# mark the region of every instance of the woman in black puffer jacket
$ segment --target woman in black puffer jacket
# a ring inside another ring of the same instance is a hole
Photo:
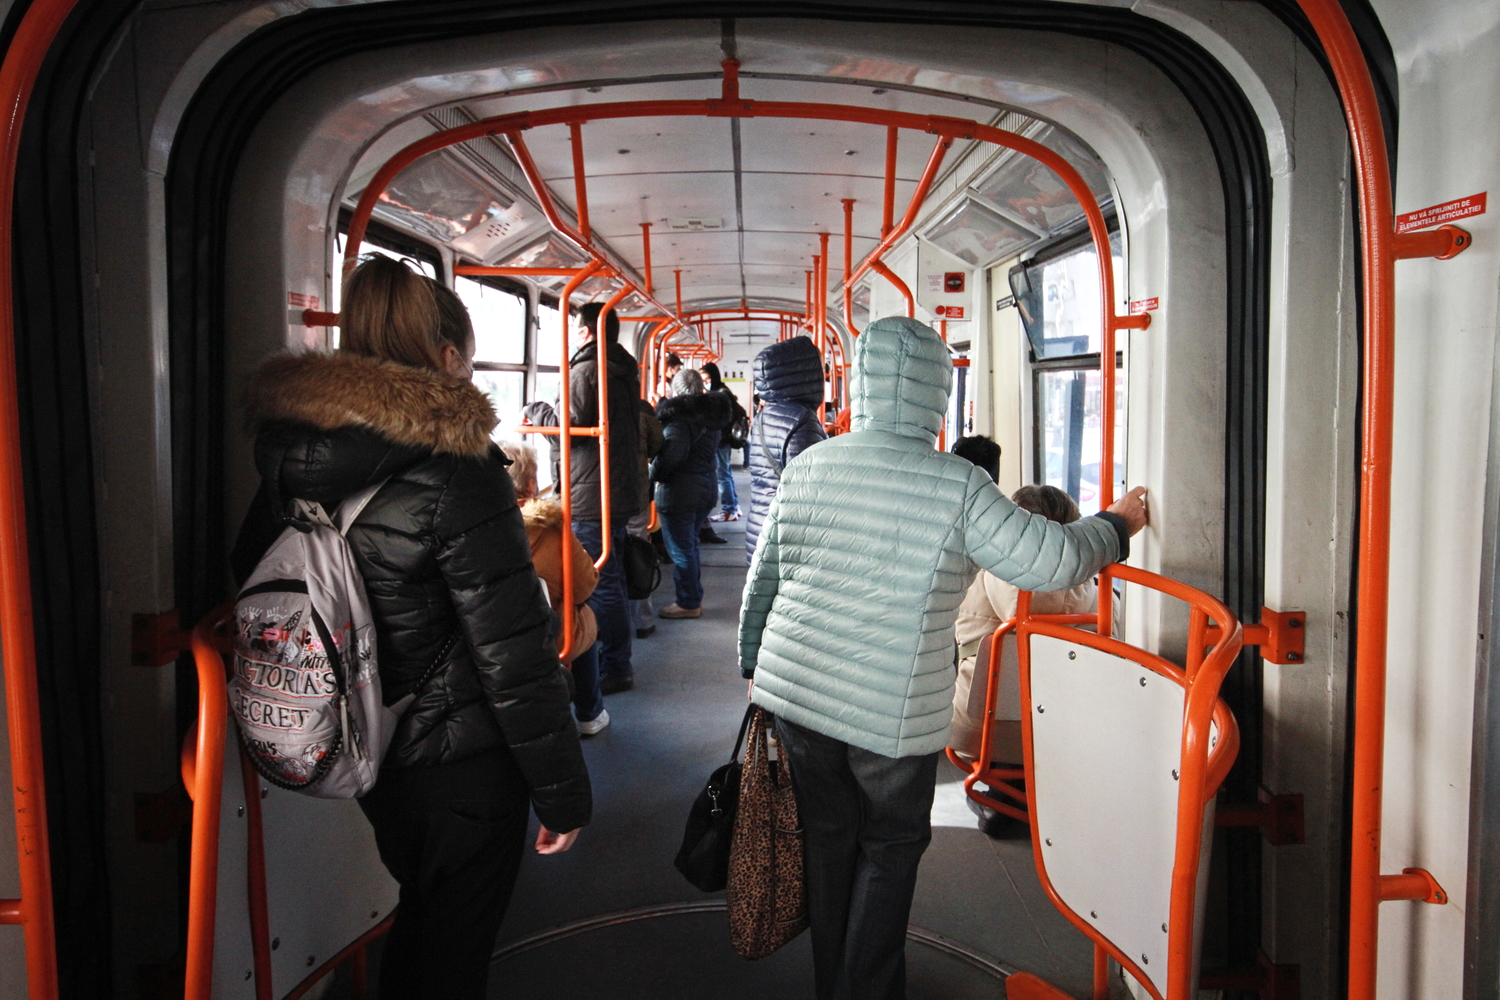
[[[682,369],[673,380],[674,395],[659,402],[656,415],[662,425],[664,445],[650,467],[651,480],[656,483],[656,502],[666,548],[674,563],[676,602],[658,612],[663,619],[696,618],[701,616],[702,587],[699,560],[699,530],[718,499],[717,466],[720,434],[731,420],[731,406],[721,393],[705,393],[700,375],[691,369]]]
[[[782,468],[804,450],[828,437],[818,418],[818,408],[824,397],[824,378],[822,358],[810,338],[798,337],[763,348],[753,361],[754,387],[763,404],[755,416],[748,443],[751,480],[751,501],[746,526],[747,565],[753,556],[762,526],[778,487]]]
[[[286,502],[295,497],[332,507],[369,484],[386,481],[347,532],[373,608],[384,701],[416,697],[401,717],[375,787],[359,801],[373,827],[382,860],[400,885],[400,907],[385,948],[380,980],[381,998],[478,998],[484,995],[490,955],[521,861],[530,807],[534,807],[542,826],[535,849],[544,855],[566,850],[591,814],[591,791],[570,707],[569,684],[554,647],[555,625],[531,563],[529,543],[503,456],[488,438],[496,420],[488,400],[469,382],[474,336],[457,298],[392,259],[365,260],[351,277],[345,297],[341,350],[272,359],[253,378],[246,400],[262,484],[235,546],[234,569],[242,581],[284,527]]]

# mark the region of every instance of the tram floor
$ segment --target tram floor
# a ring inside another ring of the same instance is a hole
[[[736,668],[736,629],[745,571],[744,520],[713,525],[728,544],[703,546],[704,614],[699,620],[658,621],[655,635],[634,642],[635,689],[606,699],[612,725],[583,743],[594,788],[594,818],[568,854],[543,858],[528,851],[498,943],[490,978],[489,997],[565,996],[578,1000],[656,1000],[714,995],[715,1000],[812,997],[811,951],[805,934],[765,961],[742,961],[729,947],[721,894],[706,894],[689,885],[672,865],[689,807],[710,771],[728,758],[745,702],[745,685]],[[915,1000],[1003,996],[1000,971],[1033,971],[1078,997],[1090,995],[1092,946],[1048,901],[1037,877],[1028,840],[994,841],[981,833],[965,803],[957,769],[942,761],[933,813],[933,838],[922,864],[911,922],[930,936],[908,939],[909,995]],[[663,581],[653,600],[658,610],[672,600],[671,566],[663,565]],[[735,472],[743,506],[748,506],[748,483],[742,469]],[[1116,998],[1128,996],[1115,976]]]

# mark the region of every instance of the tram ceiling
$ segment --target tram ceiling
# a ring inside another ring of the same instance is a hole
[[[842,251],[845,199],[853,200],[851,244],[855,261],[863,259],[880,241],[888,182],[884,129],[867,123],[766,118],[646,118],[587,121],[576,131],[559,127],[530,129],[525,134],[526,147],[559,208],[578,218],[575,137],[581,140],[589,220],[596,243],[642,278],[645,266],[641,227],[649,223],[658,287],[667,271],[681,271],[686,295],[696,298],[769,295],[799,302],[824,233],[832,236],[834,257]],[[974,100],[918,89],[854,85],[836,78],[802,79],[745,74],[757,101],[832,101],[870,109],[972,117]],[[586,101],[701,99],[711,75],[667,82],[609,81],[469,101],[454,110],[470,121],[520,112],[567,108]],[[536,211],[480,197],[475,212],[519,220],[516,238],[495,242],[479,253],[466,233],[445,241],[462,257],[490,264],[563,263],[571,248],[559,247],[544,261],[537,257]],[[1108,198],[1107,174],[1091,151],[1054,126],[1013,112],[1010,123],[1058,139],[1102,199]],[[892,190],[896,204],[903,207],[914,192],[931,150],[909,137],[896,148]],[[947,158],[946,172],[965,171],[964,184],[1001,174],[1005,165],[970,156],[975,147],[961,145]],[[954,188],[941,184],[928,197],[923,216],[950,200]],[[1001,217],[1013,231],[1036,243],[1049,234]],[[829,286],[841,287],[842,267],[828,261]],[[419,172],[427,161],[454,154],[447,150],[429,155],[406,169]],[[400,211],[386,201],[379,214],[398,223]],[[431,211],[417,210],[415,221],[430,232]],[[371,164],[362,161],[352,175],[367,181]],[[601,295],[604,282],[595,281],[582,292]],[[996,123],[1006,112],[997,109],[980,120]],[[349,190],[346,205],[361,192]],[[828,300],[837,313],[837,294]]]

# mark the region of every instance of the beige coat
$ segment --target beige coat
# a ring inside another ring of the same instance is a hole
[[[551,499],[534,499],[523,502],[522,510],[536,573],[546,586],[552,607],[561,615],[562,585],[562,512],[560,504]],[[575,613],[574,624],[574,641],[568,658],[569,662],[593,645],[597,637],[597,624],[593,610],[584,603],[597,586],[598,574],[591,558],[575,537],[571,538]],[[556,640],[560,650],[563,638],[560,631]]]
[[[960,607],[955,625],[955,636],[960,652],[949,746],[965,757],[976,758],[979,754],[986,693],[985,677],[974,683],[977,644],[1015,614],[1019,589],[986,571],[981,571],[970,586]],[[1068,590],[1033,593],[1032,612],[1040,614],[1078,614],[1096,611],[1096,584],[1091,581]],[[992,756],[998,762],[1019,764],[1023,759],[1019,718],[1002,720],[999,709],[993,725]],[[1018,690],[1017,661],[1013,653],[1005,658],[1000,682],[1003,686]],[[1005,644],[1013,651],[1015,645],[1012,639]]]

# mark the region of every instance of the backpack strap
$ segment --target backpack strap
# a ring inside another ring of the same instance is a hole
[[[334,527],[342,534],[346,534],[359,515],[383,486],[390,481],[388,477],[346,498],[340,505],[332,519]]]
[[[758,426],[756,435],[757,443],[762,453],[768,462],[776,471],[779,480],[784,468],[783,464],[777,462],[766,445],[765,438],[765,420]]]

